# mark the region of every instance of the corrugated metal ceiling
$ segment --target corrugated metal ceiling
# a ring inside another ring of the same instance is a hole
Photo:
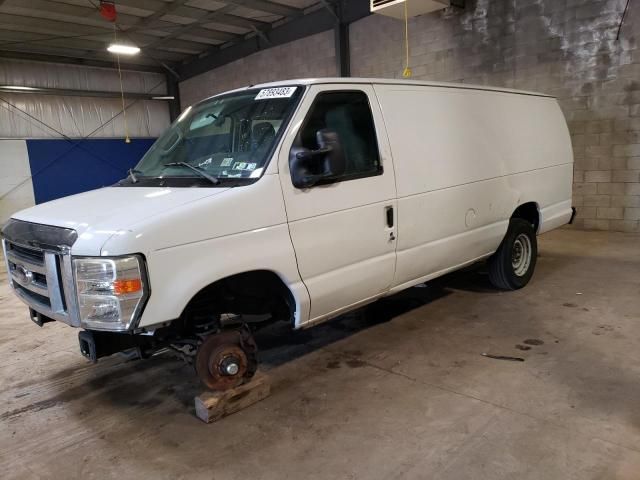
[[[296,19],[325,6],[325,1],[313,0],[115,0],[118,16],[115,26],[101,17],[98,10],[100,0],[0,0],[0,57],[6,57],[58,61],[73,60],[95,65],[104,62],[105,66],[114,63],[114,57],[106,51],[106,47],[116,36],[120,43],[134,44],[142,49],[142,53],[134,57],[120,57],[125,66],[155,69],[170,69],[253,36],[265,37],[273,26]]]

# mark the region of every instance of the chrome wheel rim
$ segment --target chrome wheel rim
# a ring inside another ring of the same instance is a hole
[[[519,234],[515,239],[512,250],[512,264],[513,270],[516,276],[520,277],[524,276],[527,272],[531,263],[532,255],[532,246],[530,238],[525,234]]]

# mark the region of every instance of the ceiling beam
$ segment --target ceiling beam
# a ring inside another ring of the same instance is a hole
[[[175,0],[170,3],[166,3],[149,16],[142,18],[131,26],[138,29],[152,26],[154,21],[159,20],[166,15],[171,14],[184,5],[189,0]],[[239,37],[237,34],[213,29],[206,29],[198,28],[198,34],[205,35],[223,41],[230,41]],[[171,27],[179,31],[183,26],[180,24],[175,24]],[[133,35],[138,35],[137,33]]]
[[[36,33],[45,33],[54,35],[63,32],[73,32],[78,35],[89,36],[97,36],[104,35],[113,38],[113,32],[111,24],[106,24],[106,27],[100,27],[89,25],[83,25],[39,18],[6,14],[0,12],[0,24],[4,24],[19,28],[22,31],[26,31]],[[186,51],[199,52],[204,48],[210,47],[209,45],[186,40],[174,39],[171,46],[178,49],[182,49]],[[154,43],[159,39],[165,38],[135,32],[131,33],[123,30],[122,35],[135,35],[136,41],[141,48]],[[236,38],[235,35],[230,38]]]
[[[114,65],[113,61],[98,60],[94,58],[81,58],[57,54],[28,51],[12,51],[0,49],[0,58],[5,58],[43,62],[76,65],[114,69]],[[127,62],[121,62],[121,68],[124,70],[159,73],[165,74],[165,69],[155,65],[131,64]]]
[[[54,37],[49,34],[29,32],[22,30],[15,31],[5,25],[0,25],[0,48],[6,48],[10,49],[14,46],[20,45],[27,50],[35,45],[49,47],[58,47],[64,49],[77,49],[86,52],[92,51],[101,54],[106,54],[105,47],[108,41],[113,39],[112,35],[104,36],[96,36],[77,38]],[[177,62],[184,58],[184,53],[164,50],[145,49],[145,53],[155,58],[170,62]]]
[[[46,45],[31,46],[17,45],[5,45],[0,48],[2,51],[7,51],[42,54],[56,56],[81,58],[86,60],[90,60],[94,59],[108,63],[110,68],[115,68],[116,62],[116,57],[106,52],[104,53],[89,50],[74,48],[69,48],[53,47]],[[134,64],[145,65],[159,65],[157,60],[145,57],[136,57],[135,60],[126,59],[121,55],[120,60],[121,64],[126,63],[130,65]]]
[[[247,56],[271,46],[282,45],[314,34],[333,29],[336,23],[336,17],[325,8],[321,8],[271,29],[267,34],[271,45],[265,45],[259,41],[259,37],[255,37],[238,42],[224,48],[216,47],[209,49],[206,56],[200,56],[177,68],[181,78],[184,80]],[[343,23],[350,23],[370,15],[369,2],[360,1],[356,2],[344,2],[341,11],[341,19]]]
[[[132,26],[135,28],[147,26],[155,20],[159,19],[164,16],[171,13],[179,7],[185,4],[189,0],[174,0],[173,2],[167,3],[160,9],[156,11],[151,15],[141,19]],[[229,34],[225,34],[226,40],[230,40],[238,37],[238,35]],[[135,38],[139,35],[135,33],[128,33],[127,31],[126,35]],[[153,48],[148,44],[145,48],[145,52],[148,53]],[[164,43],[163,39],[152,42],[157,45],[160,43]],[[171,71],[171,73],[177,76],[177,73],[168,67],[166,68]],[[175,30],[178,32],[183,31],[183,28],[179,28]],[[222,34],[217,37],[221,38]],[[172,37],[172,34],[168,35]],[[174,43],[172,40],[172,46]],[[154,56],[158,56],[154,54]]]
[[[291,17],[303,15],[303,10],[301,9],[278,3],[264,0],[247,0],[243,1],[235,0],[221,0],[226,4],[245,7],[250,9],[285,17]]]
[[[153,48],[165,43],[170,40],[173,42],[175,38],[183,34],[190,33],[195,26],[193,23],[184,25],[180,28],[176,29],[167,36],[158,39],[148,45],[148,46]],[[221,13],[225,13],[229,11],[234,9],[235,7],[228,5],[223,7],[217,11],[212,11],[203,16],[200,20],[200,22],[210,21],[214,21]]]
[[[0,93],[23,94],[30,94],[51,95],[84,97],[117,98],[126,97],[124,98],[149,100],[168,101],[174,100],[161,93],[157,93],[153,94],[149,93],[123,92],[117,91],[99,91],[72,89],[67,89],[43,87],[28,87],[28,90],[18,90],[9,87],[13,85],[0,85]]]
[[[153,21],[159,19],[165,15],[169,14],[179,7],[185,4],[189,0],[175,0],[170,3],[166,3],[159,9],[155,11],[150,15],[146,17],[142,18],[133,25],[135,26],[142,26],[149,25]]]
[[[302,9],[297,8],[267,0],[221,0],[221,2],[229,5],[246,7],[255,10],[275,15],[289,17],[299,15],[303,13]],[[125,6],[129,6],[153,12],[158,10],[164,2],[161,0],[119,0],[118,4]],[[174,12],[177,15],[186,16],[190,18],[196,19],[211,11],[204,9],[185,5]]]
[[[142,49],[142,55],[131,59],[121,57],[121,62],[131,68],[135,66],[147,70],[155,67],[154,62],[173,72],[176,63],[186,58],[198,58],[205,52],[213,53],[224,50],[219,46],[227,47],[249,42],[259,49],[277,44],[272,38],[272,26],[270,22],[241,16],[235,13],[240,7],[265,13],[287,21],[304,18],[305,10],[269,0],[219,0],[226,5],[214,11],[189,5],[187,0],[117,0],[117,6],[129,6],[143,11],[131,13],[118,13],[119,38],[128,38]],[[20,52],[25,59],[29,53],[31,59],[64,63],[93,64],[112,68],[113,58],[104,52],[106,45],[113,37],[113,26],[102,18],[95,7],[97,0],[88,1],[86,5],[66,3],[62,0],[0,0],[0,56],[16,57]],[[239,28],[235,33],[225,30],[223,25]],[[312,25],[312,30],[319,28]],[[67,35],[63,32],[74,32]],[[151,70],[159,71],[160,67]]]
[[[250,18],[229,14],[221,14],[218,18],[218,23],[240,28],[251,29],[255,26],[255,27],[260,28],[269,25],[270,23],[261,20]],[[182,11],[182,9],[177,9],[176,12],[178,13]]]
[[[227,2],[227,5],[215,11],[210,11],[199,19],[199,23],[220,21],[221,17],[233,11],[239,6],[244,6],[252,9],[257,4],[266,3],[273,4],[273,2],[266,2],[255,0],[233,0],[233,2]],[[181,28],[176,30],[167,36],[148,45],[151,47],[156,47],[179,36],[190,32],[195,24],[186,24]],[[264,33],[272,28],[270,24],[261,28],[252,25],[252,30],[259,36],[265,39],[269,45],[269,40]],[[288,11],[297,16],[302,15],[303,10],[298,9],[292,9],[288,7]]]
[[[237,7],[234,5],[227,5],[217,10],[212,11],[202,16],[198,22],[189,23],[175,30],[165,37],[157,39],[156,41],[149,44],[148,47],[156,47],[169,41],[175,41],[172,39],[191,32],[192,29],[198,24],[206,22],[213,22],[220,19],[220,15],[224,15],[228,12],[233,10]],[[249,0],[238,0],[238,4],[244,2]],[[241,38],[237,35],[233,35],[234,39]],[[254,25],[253,29],[258,29]]]
[[[79,22],[88,24],[101,25],[106,25],[106,21],[102,18],[97,10],[87,2],[85,6],[63,3],[47,0],[5,0],[3,11],[7,13],[25,11],[31,11],[33,16],[43,17],[42,13],[48,13],[67,16],[77,18]],[[119,24],[130,25],[138,21],[141,17],[118,13]]]
[[[44,0],[6,0],[5,6],[0,8],[0,13],[10,14],[32,18],[38,18],[46,20],[48,14],[51,21],[63,21],[112,30],[111,24],[102,18],[97,10],[89,3],[85,6],[74,5]],[[122,27],[127,27],[127,32],[156,30],[148,34],[157,35],[158,31],[168,30],[182,27],[184,25],[161,20],[152,14],[153,20],[142,24],[140,22],[150,18],[118,13],[117,24]],[[223,42],[228,41],[235,36],[229,32],[208,28],[201,28],[197,31],[194,31],[194,35],[206,38],[213,38]],[[158,2],[160,8],[165,8],[175,3]]]

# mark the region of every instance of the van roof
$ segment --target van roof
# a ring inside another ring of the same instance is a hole
[[[467,89],[500,92],[553,98],[551,95],[535,92],[511,89],[507,88],[458,83],[421,81],[398,79],[364,78],[352,77],[328,77],[324,78],[315,78],[295,79],[257,84],[248,86],[245,88],[265,88],[292,85],[333,84],[373,84],[396,85],[409,85]]]

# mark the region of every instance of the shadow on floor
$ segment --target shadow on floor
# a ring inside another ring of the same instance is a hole
[[[192,367],[168,352],[143,360],[129,360],[116,356],[100,360],[97,365],[77,365],[58,372],[46,381],[60,382],[66,378],[70,379],[69,384],[61,384],[57,394],[41,402],[36,402],[23,409],[3,413],[0,418],[9,418],[22,412],[45,409],[63,402],[84,399],[80,404],[91,404],[89,398],[123,408],[130,407],[154,407],[172,398],[188,408],[193,408],[193,396],[200,394],[202,389]],[[266,370],[294,361],[299,358],[362,331],[391,321],[399,316],[445,297],[452,293],[451,285],[473,284],[474,279],[465,280],[464,276],[476,276],[473,270],[441,278],[436,282],[412,288],[390,297],[385,298],[358,310],[306,330],[293,331],[287,323],[274,324],[258,331],[255,335],[259,350],[259,360],[262,367]],[[40,378],[34,385],[44,381]]]
[[[393,296],[379,300],[367,306],[306,330],[294,331],[286,324],[275,324],[256,333],[256,338],[259,348],[259,360],[266,369],[287,363],[316,350],[327,346],[362,331],[390,321],[408,312],[445,297],[450,294],[451,290],[442,285],[432,285],[410,288]]]
[[[262,369],[267,370],[295,361],[306,355],[368,329],[387,323],[400,316],[446,297],[457,290],[494,294],[498,293],[489,282],[485,264],[480,263],[399,293],[327,322],[305,330],[293,331],[287,323],[274,324],[258,331],[255,335],[259,350],[259,361]],[[193,407],[193,397],[201,392],[201,387],[193,369],[171,353],[163,353],[143,361],[126,360],[117,356],[101,360],[96,366],[74,366],[59,372],[47,381],[77,377],[79,369],[83,370],[81,380],[71,382],[63,387],[55,397],[30,405],[28,409],[41,409],[62,402],[88,397],[121,407],[152,407],[172,398],[184,406]],[[3,416],[11,416],[18,412],[6,412]]]

